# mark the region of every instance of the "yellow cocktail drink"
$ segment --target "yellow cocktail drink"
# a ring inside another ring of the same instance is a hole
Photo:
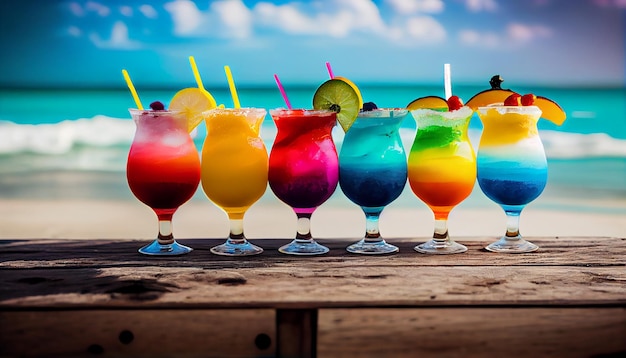
[[[248,208],[256,202],[264,193],[267,187],[268,171],[268,156],[266,148],[259,134],[261,125],[266,115],[266,109],[246,108],[232,109],[218,108],[205,112],[205,119],[207,127],[207,136],[202,149],[201,178],[202,188],[209,199],[227,213],[231,224],[231,232],[227,243],[212,249],[213,253],[225,255],[248,255],[263,252],[258,247],[251,252],[251,245],[245,238],[243,234],[243,217]]]

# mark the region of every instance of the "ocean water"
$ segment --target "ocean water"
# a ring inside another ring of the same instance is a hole
[[[127,89],[18,89],[0,89],[0,198],[47,198],[122,199],[135,200],[125,184],[126,157],[135,129],[127,109],[135,106]],[[535,205],[550,209],[626,213],[626,88],[515,88],[520,93],[533,93],[553,99],[565,109],[568,119],[561,127],[540,119],[539,129],[549,162],[548,186]],[[380,107],[404,107],[415,98],[427,95],[444,95],[441,87],[395,85],[360,86],[364,101],[373,101]],[[286,106],[276,87],[262,88],[238,88],[241,106],[271,109]],[[315,87],[285,88],[294,107],[310,108]],[[168,103],[178,89],[144,90],[137,88],[144,106],[156,100]],[[403,122],[401,132],[406,151],[410,148],[416,129],[415,123],[410,116]],[[262,128],[262,136],[269,151],[277,130],[268,113]],[[232,100],[227,88],[208,88],[219,103],[232,107]],[[475,186],[475,193],[462,205],[475,206],[493,205]],[[484,88],[472,86],[456,86],[453,92],[466,100]],[[470,136],[476,150],[482,125],[475,114],[470,124]],[[203,123],[197,130],[195,140],[199,150],[202,146],[205,130]],[[344,135],[338,126],[333,133],[339,149]],[[398,201],[409,205],[415,202],[405,197],[412,195],[406,191]]]

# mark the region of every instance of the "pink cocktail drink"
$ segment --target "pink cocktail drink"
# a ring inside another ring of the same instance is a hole
[[[315,209],[329,199],[336,189],[338,182],[338,157],[336,148],[331,135],[332,128],[336,125],[336,112],[321,110],[304,110],[300,109],[292,110],[280,109],[269,111],[278,129],[278,133],[270,154],[268,180],[272,190],[277,197],[288,205],[292,207],[298,218],[298,228],[296,237],[293,242],[280,248],[283,253],[299,255],[312,255],[326,253],[329,249],[314,241],[310,233],[310,218]]]
[[[192,250],[175,242],[171,229],[171,218],[178,208],[192,197],[197,189],[200,179],[200,162],[198,152],[187,130],[187,120],[185,116],[179,113],[171,111],[146,111],[130,109],[130,111],[137,128],[134,139],[129,152],[127,164],[127,178],[130,189],[139,200],[154,210],[159,220],[159,231],[158,238],[151,244],[139,249],[141,253],[152,255],[171,255],[182,254]]]

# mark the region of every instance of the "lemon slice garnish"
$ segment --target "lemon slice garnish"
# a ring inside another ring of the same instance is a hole
[[[177,92],[172,99],[168,109],[182,112],[186,116],[188,125],[188,131],[191,132],[202,122],[203,118],[202,113],[207,110],[212,109],[216,107],[216,102],[212,95],[206,90],[199,88],[186,88]]]

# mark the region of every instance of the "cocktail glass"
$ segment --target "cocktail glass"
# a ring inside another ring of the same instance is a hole
[[[428,254],[450,254],[466,252],[467,248],[451,239],[448,232],[448,217],[452,209],[471,194],[476,178],[476,159],[474,151],[469,140],[467,131],[473,111],[467,106],[454,111],[444,112],[426,109],[415,110],[411,112],[417,123],[417,132],[408,158],[408,178],[412,190],[433,212],[435,221],[433,239],[414,247],[416,251]]]
[[[131,115],[136,125],[136,132],[129,152],[127,164],[127,181],[132,192],[139,200],[154,210],[158,218],[159,229],[157,239],[150,244],[139,249],[140,253],[151,255],[177,255],[189,253],[192,249],[177,242],[174,238],[172,228],[172,218],[177,209],[191,198],[197,189],[200,178],[200,161],[197,150],[188,132],[187,118],[183,113],[171,111],[157,111],[130,109]]]
[[[269,160],[269,185],[276,196],[293,209],[297,217],[297,233],[295,239],[288,244],[281,247],[279,251],[286,254],[301,255],[316,255],[328,252],[328,248],[316,242],[312,237],[310,230],[310,218],[315,209],[329,199],[335,190],[338,183],[338,157],[331,133],[332,129],[336,124],[336,112],[324,110],[284,109],[277,109],[269,111],[278,129],[276,138],[271,150]]]
[[[263,195],[267,187],[268,167],[268,156],[266,148],[260,136],[260,129],[267,112],[265,109],[253,108],[217,108],[204,112],[207,129],[207,134],[202,151],[202,187],[207,197],[228,215],[230,226],[230,233],[225,243],[211,248],[211,252],[218,255],[235,256],[242,256],[253,255],[262,253],[263,249],[249,242],[245,237],[243,221],[245,212]]]
[[[397,252],[399,248],[388,243],[381,237],[379,229],[379,217],[385,207],[396,199],[403,192],[407,179],[407,167],[406,156],[399,132],[400,125],[409,112],[405,109],[376,109],[371,111],[360,112],[357,118],[345,135],[339,157],[340,186],[344,194],[364,211],[366,219],[366,232],[363,239],[347,247],[348,252],[363,254],[381,254]]]
[[[535,106],[491,106],[478,108],[477,112],[483,124],[483,131],[481,135],[477,157],[477,176],[479,185],[484,194],[503,208],[507,217],[507,227],[506,234],[497,241],[488,245],[486,249],[494,252],[517,253],[531,252],[537,250],[538,246],[522,238],[519,231],[519,219],[522,209],[541,194],[546,185],[547,177],[547,162],[544,148],[538,133],[537,122],[541,115],[541,110]]]

